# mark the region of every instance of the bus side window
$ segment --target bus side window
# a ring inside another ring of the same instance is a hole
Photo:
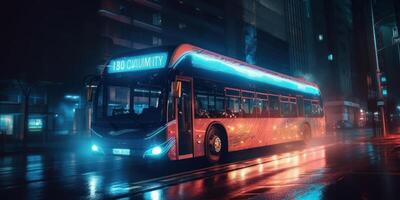
[[[259,112],[259,108],[257,106],[254,99],[244,98],[242,98],[241,110],[243,115],[243,117],[257,117]]]
[[[322,108],[321,107],[319,101],[313,101],[312,104],[311,110],[313,117],[321,117],[323,114]]]
[[[280,117],[280,104],[279,97],[277,96],[271,96],[267,97],[269,98],[269,107],[270,117]]]
[[[281,106],[281,112],[283,117],[293,117],[297,116],[297,109],[296,100],[291,98],[283,97],[281,97],[281,102],[280,100]]]
[[[261,100],[259,101],[260,111],[260,117],[267,117],[269,116],[268,101],[266,100]]]
[[[242,98],[241,101],[240,112],[241,110],[242,117],[248,117],[246,116],[250,115],[250,103],[249,99]]]
[[[292,117],[297,117],[298,113],[297,99],[295,98],[291,98],[290,101],[290,112]]]
[[[214,114],[215,112],[215,96],[211,95],[208,95],[208,111],[210,114]]]
[[[258,116],[261,117],[267,117],[269,116],[268,103],[268,95],[266,94],[261,93],[257,93],[257,101],[255,102],[257,105],[259,111]]]
[[[215,99],[215,109],[216,117],[224,117],[223,114],[225,112],[224,97],[220,96],[216,96]]]
[[[304,100],[304,115],[307,117],[311,117],[312,115],[312,110],[311,101],[307,100]]]
[[[196,117],[199,118],[208,118],[209,116],[209,112],[208,114],[209,109],[208,104],[208,100],[209,100],[207,95],[199,94],[197,94],[196,97],[195,114]]]
[[[304,115],[304,105],[303,98],[301,97],[297,97],[298,114],[299,117],[303,117]]]
[[[240,102],[238,97],[226,97],[226,117],[230,118],[234,117],[235,118],[239,116],[239,110],[240,112],[239,104]]]

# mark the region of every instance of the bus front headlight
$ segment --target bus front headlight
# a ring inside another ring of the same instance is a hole
[[[162,148],[158,146],[154,147],[151,149],[151,154],[154,155],[160,155],[162,152]]]
[[[98,152],[99,151],[99,147],[96,145],[94,144],[91,146],[91,150],[94,152]]]

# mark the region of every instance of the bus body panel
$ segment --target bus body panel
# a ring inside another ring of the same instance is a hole
[[[176,141],[178,141],[177,134],[176,120],[172,120],[172,121],[168,123],[167,130],[167,137],[168,139],[172,138],[175,142],[169,150],[167,154],[168,158],[171,160],[177,160],[178,158],[178,153],[177,155],[178,150],[177,147],[177,143]]]
[[[320,137],[325,136],[326,132],[325,125],[325,117],[320,117],[318,118],[310,118],[307,120],[310,125],[312,133],[312,137],[315,138],[316,138]]]
[[[309,123],[312,133],[312,137],[320,137],[324,135],[324,118],[309,118],[300,117],[296,118],[209,118],[194,119],[194,147],[195,157],[204,156],[204,145],[206,132],[211,123],[217,123],[222,125],[227,133],[228,143],[228,151],[230,152],[276,144],[303,140],[303,137],[300,132],[300,127],[304,124]]]

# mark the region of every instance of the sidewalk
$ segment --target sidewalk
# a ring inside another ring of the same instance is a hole
[[[11,140],[9,139],[0,143],[0,155],[16,154],[31,153],[39,153],[53,151],[75,151],[80,149],[83,147],[89,146],[90,138],[89,136],[75,135],[65,135],[61,136],[53,136],[45,140],[41,139],[33,139],[27,140],[24,146],[23,142],[15,139]]]

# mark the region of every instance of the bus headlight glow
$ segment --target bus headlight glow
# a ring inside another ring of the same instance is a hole
[[[157,146],[153,148],[152,147],[151,154],[154,155],[158,155],[162,153],[162,151],[161,147]]]
[[[97,145],[93,144],[91,147],[92,151],[97,152],[99,151],[99,147]]]
[[[144,159],[145,157],[152,158],[159,158],[166,154],[168,154],[168,152],[174,144],[175,143],[175,139],[173,138],[169,138],[168,140],[160,144],[153,144],[156,146],[153,146],[146,150],[143,155]]]

